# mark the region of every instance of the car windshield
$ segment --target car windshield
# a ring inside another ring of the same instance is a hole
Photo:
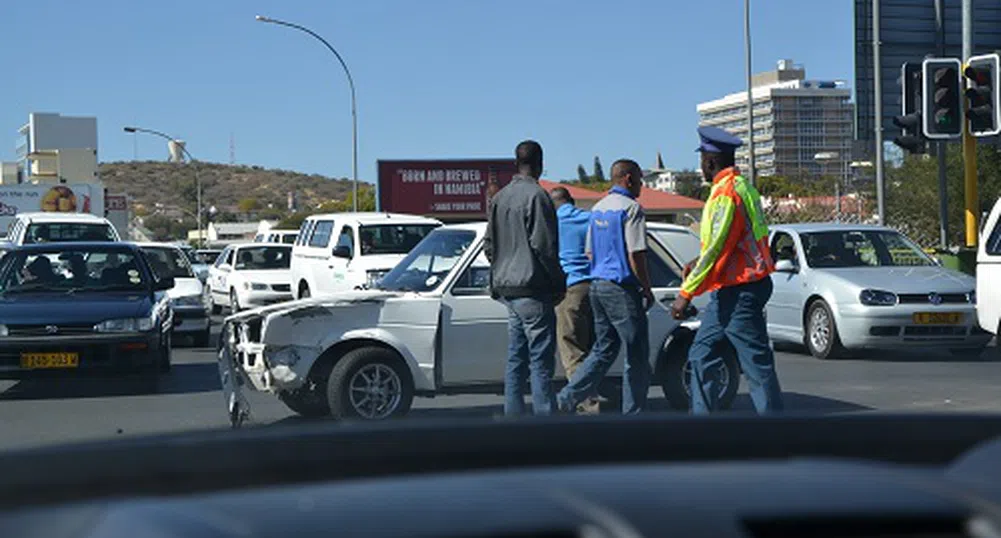
[[[254,247],[245,247],[237,250],[235,258],[236,262],[235,267],[236,270],[281,270],[290,268],[291,252],[291,246],[256,246]]]
[[[3,271],[0,275],[0,293],[7,295],[23,292],[84,291],[112,290],[135,291],[146,290],[148,286],[148,276],[138,258],[132,250],[62,249],[39,251],[16,251],[4,260]]]
[[[143,250],[152,269],[158,278],[194,278],[193,271],[187,258],[181,249],[166,247],[144,247]]]
[[[221,251],[208,251],[202,250],[200,251],[196,251],[195,255],[197,262],[195,263],[200,263],[208,265],[214,264],[219,255],[220,255]]]
[[[96,223],[61,223],[34,223],[28,226],[24,241],[25,244],[30,244],[55,242],[104,241],[114,241],[115,237],[112,228],[106,224]]]
[[[405,254],[409,252],[437,226],[428,224],[426,225],[375,225],[361,226],[359,230],[362,255],[399,254]]]
[[[926,266],[935,265],[935,261],[902,234],[892,231],[846,230],[806,233],[801,236],[808,266],[816,268],[835,268],[897,266]]]
[[[433,231],[422,241],[393,269],[380,280],[377,288],[394,291],[412,291],[421,292],[433,290],[441,283],[469,247],[476,235],[473,231],[451,229],[447,230],[439,229]]]

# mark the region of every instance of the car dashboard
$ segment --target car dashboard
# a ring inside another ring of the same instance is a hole
[[[981,424],[964,420],[943,429],[941,419],[931,419],[927,431],[912,417],[889,423],[882,419],[813,419],[796,435],[796,419],[697,420],[533,421],[475,426],[415,428],[401,432],[340,425],[329,435],[316,430],[277,433],[283,428],[265,429],[260,443],[241,450],[229,444],[248,437],[249,431],[162,443],[160,447],[126,444],[131,454],[102,475],[72,471],[60,478],[41,476],[33,486],[22,483],[43,449],[25,457],[27,465],[11,469],[0,483],[0,536],[308,537],[312,536],[615,537],[693,536],[768,538],[819,536],[834,538],[902,537],[1001,537],[1001,442],[993,440],[1001,426],[995,418]],[[201,450],[216,451],[227,446],[234,452],[215,452],[215,458],[188,459]],[[95,447],[77,447],[84,463],[93,457]],[[121,444],[105,455],[122,458]],[[786,437],[762,437],[784,430]],[[159,450],[173,451],[176,456],[157,455]]]

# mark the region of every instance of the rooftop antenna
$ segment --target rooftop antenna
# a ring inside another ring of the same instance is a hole
[[[235,140],[234,133],[232,132],[230,133],[229,150],[229,164],[234,166],[235,162]]]

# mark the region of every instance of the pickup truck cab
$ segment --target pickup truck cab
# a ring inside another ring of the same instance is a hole
[[[295,299],[369,287],[392,269],[416,245],[431,231],[442,224],[437,220],[418,216],[386,213],[336,213],[311,216],[304,221],[293,246],[291,268],[291,288]]]
[[[984,224],[978,243],[976,278],[977,313],[978,321],[981,328],[997,336],[1001,331],[1001,198],[995,204]]]
[[[379,420],[407,413],[415,396],[468,393],[502,393],[508,335],[506,307],[489,296],[490,265],[482,251],[486,223],[446,225],[433,231],[372,289],[347,291],[251,310],[228,318],[223,327],[219,357],[220,374],[231,420],[238,425],[250,410],[242,391],[247,389],[271,393],[300,415]],[[659,305],[648,311],[650,348],[655,377],[673,408],[685,409],[689,406],[687,351],[699,321],[675,321],[667,310],[679,291],[683,265],[698,253],[699,239],[685,227],[650,222],[647,228],[650,278]],[[724,346],[714,374],[720,382],[719,402],[725,407],[731,404],[739,383],[740,369],[732,350]],[[611,369],[610,376],[621,378],[622,358]],[[703,307],[708,298],[700,295],[694,306]]]

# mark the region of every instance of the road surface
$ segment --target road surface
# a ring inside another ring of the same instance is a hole
[[[145,393],[142,386],[132,381],[100,379],[33,380],[20,382],[0,381],[0,450],[149,434],[229,428],[213,350],[175,347],[173,371],[164,379],[157,393]],[[777,364],[789,412],[816,413],[883,411],[968,411],[1001,412],[1001,391],[996,380],[1001,379],[1001,366],[992,347],[980,359],[963,359],[945,355],[905,356],[868,355],[854,360],[819,361],[797,351],[778,351]],[[502,398],[494,395],[467,395],[415,400],[414,408],[404,421],[431,417],[490,416],[502,412]],[[250,392],[253,425],[275,425],[301,420],[271,395]],[[734,407],[737,412],[749,412],[753,409],[743,386]],[[654,388],[652,394],[659,399],[660,388]]]

